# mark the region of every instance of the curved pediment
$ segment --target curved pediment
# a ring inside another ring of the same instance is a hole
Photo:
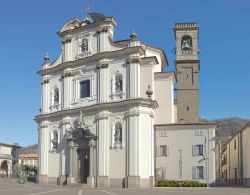
[[[72,19],[65,24],[63,26],[60,31],[60,33],[64,32],[65,31],[74,29],[79,27],[81,23],[81,21],[79,19],[75,18],[76,19]]]

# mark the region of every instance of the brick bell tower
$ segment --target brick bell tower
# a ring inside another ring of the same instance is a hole
[[[177,79],[177,86],[176,90],[177,96],[177,123],[194,123],[199,122],[199,116],[198,112],[199,108],[199,96],[198,79],[200,66],[200,62],[198,58],[199,53],[198,49],[199,29],[196,23],[176,23],[175,26],[174,31],[176,43],[176,57],[175,64]]]

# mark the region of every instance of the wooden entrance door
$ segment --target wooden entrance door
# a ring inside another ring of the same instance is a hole
[[[79,182],[82,183],[87,183],[87,178],[89,175],[89,149],[79,149],[78,152],[78,163],[79,167],[78,168],[78,172]]]

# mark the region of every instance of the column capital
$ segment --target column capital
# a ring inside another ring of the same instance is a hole
[[[68,36],[66,37],[62,40],[62,44],[69,43],[72,41],[72,38]]]
[[[62,78],[71,77],[72,75],[72,73],[70,72],[66,72],[62,73],[62,77],[61,75]]]
[[[107,25],[102,25],[104,26],[100,26],[97,30],[97,33],[103,33],[106,32],[104,33],[108,32],[109,28],[111,27]]]
[[[140,64],[141,62],[141,61],[140,57],[130,57],[129,59],[128,57],[127,63],[129,64],[133,64],[137,63]]]
[[[91,148],[96,146],[96,141],[92,139],[88,142],[90,143],[88,144]]]
[[[50,80],[48,78],[44,78],[46,79],[43,79],[41,83],[42,85],[45,84],[49,83]]]

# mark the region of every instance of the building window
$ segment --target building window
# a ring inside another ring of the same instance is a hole
[[[192,152],[193,156],[199,156],[204,155],[204,145],[193,145],[192,148]]]
[[[203,136],[203,131],[199,129],[198,129],[196,130],[195,131],[195,135],[198,136]]]
[[[236,151],[237,147],[237,143],[235,138],[234,143],[234,148]]]
[[[160,156],[169,156],[169,147],[166,145],[160,145]]]
[[[90,97],[90,80],[84,80],[86,81],[81,81],[80,84],[80,98],[83,98]]]
[[[202,166],[196,166],[192,168],[192,175],[193,179],[205,179],[206,177],[206,167]]]
[[[167,137],[167,132],[165,131],[160,131],[160,137]]]
[[[88,51],[88,39],[84,38],[83,40],[82,38],[81,45],[81,53],[84,53]]]

